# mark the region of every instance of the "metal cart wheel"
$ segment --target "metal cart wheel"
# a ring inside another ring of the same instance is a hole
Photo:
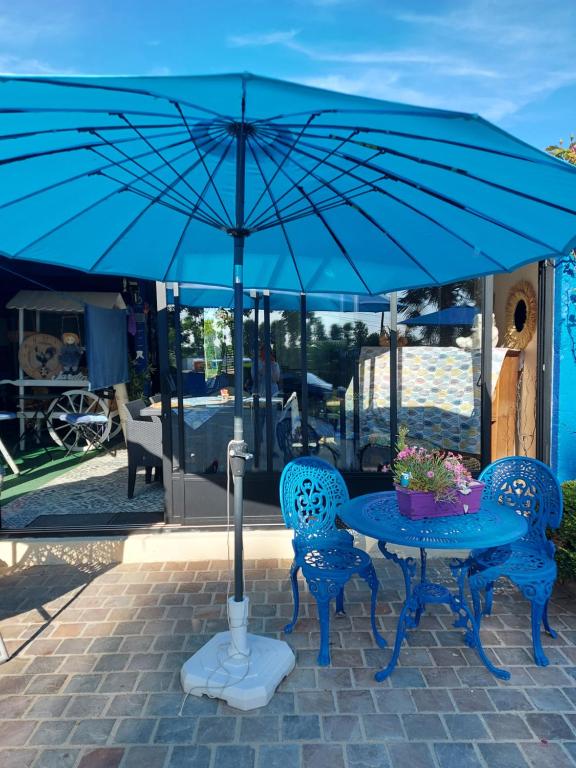
[[[112,425],[109,408],[107,402],[94,393],[86,390],[67,390],[53,400],[48,411],[47,425],[50,436],[55,443],[69,451],[86,452],[94,444],[94,440],[88,441],[86,436],[90,433],[101,443],[109,439]],[[59,419],[60,413],[88,413],[94,415],[105,415],[108,419],[104,425],[97,424],[89,427],[85,435]]]

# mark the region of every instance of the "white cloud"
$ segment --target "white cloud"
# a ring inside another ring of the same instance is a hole
[[[0,43],[13,47],[22,46],[28,46],[33,44],[40,40],[57,37],[65,33],[68,29],[68,22],[65,20],[47,22],[40,19],[20,19],[15,16],[0,15]]]
[[[38,75],[63,74],[70,75],[78,73],[68,68],[56,68],[46,62],[32,57],[28,58],[7,54],[0,54],[0,74]]]
[[[234,47],[258,47],[274,45],[285,45],[289,46],[296,37],[299,31],[295,29],[283,31],[273,31],[261,33],[253,33],[234,35],[228,37],[228,44]]]

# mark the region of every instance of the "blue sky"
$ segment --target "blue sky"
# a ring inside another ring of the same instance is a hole
[[[344,91],[429,106],[477,112],[540,148],[576,131],[576,67],[572,61],[576,33],[576,3],[572,0],[241,0],[0,0],[0,71],[24,73],[117,74],[195,74],[245,70]]]

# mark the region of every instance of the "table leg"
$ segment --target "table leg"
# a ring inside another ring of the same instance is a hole
[[[451,609],[457,616],[453,627],[465,629],[465,640],[469,647],[475,649],[480,659],[487,669],[499,679],[510,680],[510,673],[506,670],[496,667],[489,659],[482,645],[479,630],[479,623],[468,605],[465,594],[465,585],[471,561],[454,558],[449,563],[450,570],[458,585],[458,591],[456,595],[452,595],[449,604]]]
[[[386,542],[379,542],[379,548],[383,555],[400,566],[404,576],[406,591],[406,598],[398,620],[394,647],[391,659],[387,667],[376,673],[375,678],[379,683],[387,678],[393,671],[398,661],[402,643],[409,629],[417,627],[422,613],[426,605],[431,603],[447,604],[456,616],[454,627],[465,629],[465,641],[470,647],[475,649],[486,668],[498,678],[507,680],[511,677],[509,672],[494,665],[484,651],[479,634],[479,625],[473,613],[468,606],[465,594],[465,585],[469,567],[468,561],[454,558],[450,562],[450,568],[458,588],[456,594],[441,584],[431,582],[426,579],[426,553],[421,550],[421,578],[413,589],[412,582],[416,572],[416,561],[412,558],[402,558],[386,549]]]
[[[406,629],[416,627],[416,617],[419,607],[419,603],[412,593],[412,580],[416,573],[416,560],[411,557],[403,558],[388,550],[385,542],[379,541],[378,546],[384,557],[400,566],[404,577],[406,594],[404,604],[398,619],[395,642],[391,659],[386,668],[374,674],[376,681],[381,682],[389,676],[397,664],[402,643],[406,635]]]

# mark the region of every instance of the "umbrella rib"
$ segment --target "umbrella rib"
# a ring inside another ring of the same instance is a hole
[[[118,194],[125,191],[131,191],[132,184],[126,184],[101,198],[65,220],[26,245],[13,255],[18,256],[28,249],[60,229],[66,226],[73,221],[82,216],[113,197]],[[171,187],[175,185],[178,180],[174,180],[169,186],[165,187],[164,191],[159,197],[171,190]],[[207,224],[216,228],[220,228],[220,224],[214,224],[210,221],[206,221]],[[190,154],[192,150],[182,154]],[[199,161],[195,161],[193,167]]]
[[[130,120],[123,116],[127,124],[135,131],[138,136],[155,151],[160,160],[163,160],[166,166],[169,167],[178,178],[196,197],[200,197],[197,191],[192,186],[188,180],[176,170],[170,162],[157,150],[150,143],[147,138],[140,133],[136,127],[131,124]],[[225,224],[219,216],[215,209],[205,200],[203,201],[205,205],[214,215],[215,222],[216,221],[223,225]]]
[[[254,229],[267,228],[269,222],[274,220],[274,216],[270,215],[263,219],[259,216],[255,223],[257,226],[252,225]],[[340,169],[340,172],[332,179],[332,183],[343,176],[352,177],[351,170],[358,167],[357,163],[351,165],[346,169]],[[297,204],[301,201],[298,199],[289,203],[280,210],[283,214],[290,208]],[[323,157],[321,161],[317,163],[311,170],[315,170],[318,166],[323,164],[332,153]],[[324,184],[323,182],[309,192],[309,194],[314,194],[318,191],[323,188]],[[369,184],[364,181],[360,184],[348,191],[354,192],[363,186]],[[281,196],[278,201],[287,194],[294,190],[290,189]],[[370,159],[377,157],[379,153],[375,152]],[[378,180],[386,178],[386,174],[382,174]],[[338,168],[335,164],[333,167]],[[357,180],[359,177],[354,176]],[[303,178],[306,178],[307,173]]]
[[[228,221],[229,226],[232,227],[233,223],[228,211],[221,196],[217,186],[214,182],[214,174],[210,172],[205,161],[205,155],[201,154],[194,136],[191,129],[188,121],[183,112],[179,102],[174,102],[174,103],[180,115],[189,134],[190,138],[197,150],[199,157],[201,158],[203,167],[208,177],[209,184],[213,189],[218,199]]]
[[[364,287],[367,293],[371,293],[369,288],[364,279],[337,236],[332,229],[314,203],[303,188],[297,187],[301,193],[306,197],[312,209],[316,214],[328,232],[342,254],[350,265]],[[268,154],[267,148],[263,147],[261,142],[255,137],[254,137],[264,153],[268,155],[273,163],[277,164],[275,159]],[[280,169],[283,174],[293,184],[294,182],[284,168]]]
[[[0,83],[13,81],[40,84],[47,84],[59,87],[67,87],[74,88],[91,89],[119,94],[130,93],[136,95],[140,95],[149,97],[153,99],[160,99],[171,103],[170,97],[160,93],[146,89],[106,85],[99,83],[74,80],[69,81],[46,77],[28,77],[24,78],[16,76],[2,75],[0,78]],[[230,116],[221,113],[185,100],[180,101],[187,106],[200,112],[222,118],[230,118]],[[100,111],[110,112],[115,110],[103,109]]]
[[[266,214],[274,208],[278,215],[278,205],[284,197],[292,192],[294,188],[292,188],[282,193],[279,198],[277,198],[274,204],[269,206],[257,216],[253,222],[253,225],[257,225],[262,219],[266,219]],[[347,139],[344,139],[326,155],[326,158],[331,156],[346,143]],[[300,184],[306,179],[309,174],[309,171],[299,179],[297,183]],[[322,164],[323,160],[319,160],[313,167],[311,170],[314,171],[318,166]],[[353,130],[349,136],[353,136],[355,133]]]
[[[183,229],[176,247],[163,275],[162,282],[166,282],[169,272],[177,257],[184,240],[187,231],[193,219],[198,218],[196,214],[196,209],[193,209],[189,217],[188,221]],[[230,141],[222,154],[214,173],[222,164],[231,147],[234,140],[231,136]],[[207,181],[205,189],[207,188],[208,183]]]
[[[35,196],[59,187],[90,175],[95,175],[112,167],[120,167],[124,164],[116,161],[112,161],[108,158],[104,158],[107,160],[107,164],[91,171],[78,174],[34,191],[6,203],[0,204],[0,210]],[[189,143],[185,139],[184,141],[174,142],[165,146],[165,150]],[[133,157],[139,159],[154,153],[147,151]],[[189,153],[189,151],[178,156],[178,159]],[[127,169],[122,169],[134,175],[134,172]],[[95,154],[99,154],[95,149],[91,149]],[[158,166],[155,171],[163,166]]]
[[[471,248],[475,248],[474,245],[466,240],[460,235],[423,212],[398,198],[387,190],[379,187],[376,183],[379,179],[368,182],[350,171],[348,175],[352,178],[357,179],[374,190],[391,198],[404,205],[433,223]],[[506,271],[506,268],[498,261],[484,252],[482,252],[485,257],[499,268]],[[339,166],[329,161],[328,165],[337,169],[341,170]],[[389,178],[389,174],[383,172],[379,178]],[[315,156],[304,153],[308,156],[315,158]],[[298,152],[302,153],[304,151],[299,148]],[[355,164],[357,167],[360,163],[356,162]],[[297,162],[293,158],[292,162]]]
[[[527,234],[464,203],[462,203],[446,194],[435,190],[427,186],[414,181],[404,176],[378,166],[371,163],[361,163],[362,167],[372,170],[381,174],[386,173],[393,180],[422,192],[426,195],[436,198],[452,206],[467,212],[521,237],[548,249],[552,252],[556,252],[555,248],[549,244]],[[356,159],[351,156],[342,155],[343,159],[350,161]],[[572,213],[576,216],[576,212]]]
[[[276,169],[260,194],[258,198],[244,219],[248,221],[263,198],[267,191],[268,187],[270,187],[282,169],[291,152],[296,146],[306,128],[315,118],[317,114],[313,113],[309,117],[308,121],[303,125],[301,130],[292,143],[288,148],[287,152],[283,154],[281,162],[279,163],[275,161]]]
[[[304,286],[293,248],[284,224],[281,220],[277,206],[277,202],[272,191],[271,187],[267,185],[268,194],[272,202],[272,205],[277,214],[279,225],[283,233],[298,280],[302,292],[304,292]],[[262,178],[266,185],[266,178],[256,153],[250,142],[247,143]]]
[[[494,182],[459,167],[426,159],[386,147],[350,139],[349,143],[371,150],[377,149],[380,156],[388,154],[427,166],[468,178],[488,186],[537,203],[559,210],[576,215],[576,210],[545,200],[534,195],[529,194],[505,185]],[[306,142],[302,142],[302,145],[315,149],[319,148]],[[321,138],[338,140],[342,137],[333,136],[321,137]]]
[[[533,237],[477,210],[450,197],[404,177],[375,165],[370,161],[360,161],[356,158],[339,152],[338,156],[346,161],[355,163],[361,167],[374,171],[381,175],[387,175],[389,179],[407,186],[459,209],[512,233],[524,239],[546,248],[552,253],[556,253],[557,249],[551,245]],[[316,156],[306,152],[300,147],[294,151],[316,160]],[[328,166],[341,170],[339,166],[335,165],[331,162],[327,162]],[[381,191],[386,194],[386,190]]]
[[[141,163],[132,159],[132,157],[121,149],[111,145],[112,148],[128,161],[133,163],[137,167],[143,170],[149,170]],[[176,189],[174,194],[178,195],[185,204],[191,206],[195,203],[185,195],[177,190]],[[154,171],[147,174],[163,185],[165,183]],[[106,144],[108,143],[105,138],[101,137],[97,132],[96,135]],[[160,165],[157,170],[161,170],[166,165]],[[128,168],[123,168],[124,171],[128,171]]]
[[[348,206],[357,211],[396,246],[400,250],[424,273],[431,279],[433,283],[439,283],[430,271],[414,256],[410,252],[398,239],[391,234],[366,211],[348,198],[345,193],[339,192],[330,182],[326,181],[323,183]],[[304,167],[296,160],[292,157],[292,162],[300,167]],[[313,172],[312,177],[319,181],[323,180]]]
[[[437,137],[403,131],[363,126],[355,126],[355,130],[359,133],[381,134],[420,141],[452,146],[487,154],[515,159],[524,162],[556,168],[560,166],[563,171],[573,173],[569,166],[565,167],[546,156],[531,158],[524,155],[446,138]],[[315,130],[343,130],[351,127],[340,124],[322,124],[310,127]],[[283,124],[282,128],[298,128],[300,124]],[[507,138],[513,138],[516,143],[523,143],[511,136]],[[497,126],[490,125],[491,129]]]
[[[0,141],[30,138],[66,133],[82,133],[91,132],[95,130],[118,131],[126,131],[125,125],[102,125],[98,126],[74,126],[31,131],[24,131],[16,133],[6,134],[0,135]],[[147,124],[140,126],[143,129],[150,130],[154,129],[181,128],[181,122],[159,124]]]

